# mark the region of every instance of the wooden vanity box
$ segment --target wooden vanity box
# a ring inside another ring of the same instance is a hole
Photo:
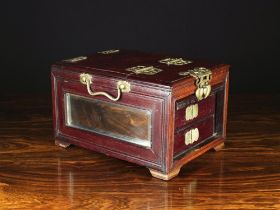
[[[189,58],[124,50],[108,50],[95,53],[90,56],[82,56],[61,61],[53,65],[51,74],[52,82],[54,131],[56,144],[65,148],[72,144],[147,167],[153,176],[164,180],[168,180],[176,176],[184,164],[213,148],[217,150],[223,147],[226,131],[229,65],[217,64],[201,61],[196,61]]]

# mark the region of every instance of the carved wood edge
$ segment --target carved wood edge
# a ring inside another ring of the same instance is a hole
[[[56,139],[55,140],[55,145],[59,146],[63,148],[66,148],[70,146],[71,144],[65,141],[60,140]]]
[[[161,179],[166,181],[169,180],[173,178],[179,174],[181,168],[179,167],[175,169],[174,169],[168,173],[164,173],[160,171],[159,171],[149,168],[149,170],[152,176],[156,178]]]

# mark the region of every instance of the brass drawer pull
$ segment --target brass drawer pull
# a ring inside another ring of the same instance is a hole
[[[195,129],[192,129],[185,133],[185,144],[188,145],[193,143],[199,139],[199,132],[198,128],[193,128]]]
[[[193,104],[189,106],[186,108],[185,115],[185,119],[188,120],[186,121],[191,120],[197,117],[198,115],[198,104]]]
[[[81,74],[80,75],[80,82],[85,85],[86,85],[88,93],[92,96],[95,96],[102,95],[113,101],[117,101],[120,99],[121,95],[121,93],[130,92],[130,83],[129,83],[125,81],[118,81],[117,84],[117,95],[118,96],[114,97],[109,94],[105,92],[93,92],[91,89],[92,80],[92,76],[88,74],[83,73]]]

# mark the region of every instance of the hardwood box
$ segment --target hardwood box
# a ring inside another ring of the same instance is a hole
[[[215,64],[203,61],[195,61],[188,58],[124,50],[107,50],[88,56],[82,56],[57,62],[52,67],[51,77],[52,81],[53,112],[55,141],[58,146],[66,147],[72,144],[128,161],[147,167],[153,176],[161,179],[168,180],[176,176],[184,164],[212,148],[217,150],[223,147],[226,131],[229,66],[224,64]]]

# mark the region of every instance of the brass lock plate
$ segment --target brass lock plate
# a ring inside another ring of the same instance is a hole
[[[196,93],[195,91],[196,96],[199,101],[206,98],[210,95],[211,90],[211,86],[209,83],[212,78],[212,74],[211,70],[203,67],[197,67],[188,71],[180,72],[179,71],[179,75],[184,76],[190,75],[191,76],[195,78],[196,80],[195,85],[196,83],[197,88]]]
[[[191,105],[186,108],[185,115],[185,119],[188,121],[193,119],[197,117],[198,115],[198,104],[193,104]]]
[[[199,132],[198,128],[193,128],[195,129],[192,129],[185,133],[185,144],[188,145],[189,145],[195,142],[199,139]]]
[[[134,74],[139,74],[152,75],[156,74],[162,71],[161,69],[153,67],[154,66],[135,66],[133,67],[127,68],[126,71],[130,71],[136,73]]]

